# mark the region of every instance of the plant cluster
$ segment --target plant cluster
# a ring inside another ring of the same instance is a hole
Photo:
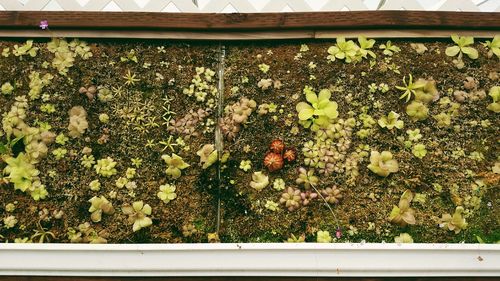
[[[198,125],[203,123],[203,120],[210,115],[210,109],[204,109],[200,108],[197,110],[190,110],[187,114],[180,118],[174,119],[169,121],[168,131],[175,134],[182,135],[185,139],[189,139],[194,136],[195,138],[200,136],[199,131]]]
[[[255,109],[257,105],[255,101],[247,98],[243,96],[239,101],[231,105],[226,106],[224,112],[224,116],[221,122],[220,126],[223,133],[226,138],[231,141],[235,139],[241,128],[241,126],[247,123],[249,117]]]
[[[356,62],[368,57],[368,55],[374,58],[376,57],[375,53],[370,50],[375,44],[375,39],[367,39],[361,35],[358,39],[359,46],[354,41],[350,40],[346,41],[345,37],[338,37],[336,40],[336,45],[330,47],[327,51],[329,55],[327,57],[328,60],[333,62],[337,59],[341,60],[345,60],[346,63]]]
[[[264,161],[264,165],[268,168],[270,172],[276,171],[282,169],[285,162],[288,163],[294,162],[296,158],[296,153],[294,148],[285,147],[285,145],[283,141],[279,139],[274,139],[271,143],[269,147],[270,151],[265,154]]]
[[[213,107],[215,103],[215,97],[218,91],[216,86],[214,77],[216,72],[208,68],[200,67],[195,68],[196,73],[193,77],[191,83],[188,88],[183,88],[183,93],[190,97],[194,96],[198,102],[206,102],[207,107]]]

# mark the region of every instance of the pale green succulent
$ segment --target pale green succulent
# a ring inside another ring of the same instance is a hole
[[[160,186],[160,190],[157,194],[158,198],[164,202],[164,203],[168,203],[176,198],[177,198],[177,196],[175,192],[176,189],[175,185],[166,184]]]
[[[94,180],[90,182],[89,185],[90,190],[95,191],[99,191],[101,186],[101,182],[100,184],[99,180]]]
[[[261,72],[266,73],[269,71],[270,67],[270,66],[264,63],[260,64],[259,63],[258,67]]]
[[[390,40],[385,43],[387,44],[381,44],[379,47],[379,48],[384,50],[383,53],[384,55],[391,56],[395,53],[400,52],[401,50],[400,48],[395,45],[394,46]]]
[[[395,237],[395,243],[413,243],[413,238],[407,233],[401,233],[400,235]]]
[[[439,225],[441,227],[447,228],[448,230],[453,231],[457,234],[462,230],[467,228],[468,225],[465,219],[462,215],[464,211],[464,207],[458,206],[460,207],[457,207],[453,215],[448,214],[443,214]]]
[[[110,177],[114,175],[116,175],[117,171],[115,167],[116,167],[117,163],[110,157],[109,157],[102,159],[98,160],[94,167],[97,173],[98,174],[105,177]]]
[[[249,160],[242,160],[240,163],[239,168],[246,172],[246,171],[250,170],[252,166],[251,165],[251,161]]]
[[[2,94],[6,95],[10,95],[13,92],[14,88],[11,84],[10,82],[5,82],[7,83],[2,84],[1,89],[0,89]]]
[[[493,100],[493,102],[489,104],[488,103],[487,109],[496,113],[500,113],[500,86],[495,86],[490,89],[489,94]]]
[[[412,101],[406,108],[406,112],[410,118],[414,121],[422,121],[428,118],[429,109],[424,103],[417,101]]]
[[[410,190],[406,190],[401,197],[398,206],[394,206],[390,214],[389,219],[390,222],[403,226],[409,225],[414,225],[416,222],[414,215],[415,215],[415,211],[411,208],[410,209],[410,204],[413,199],[413,195]]]
[[[358,55],[359,56],[363,58],[367,58],[367,55],[369,55],[373,58],[376,58],[376,56],[374,52],[368,49],[374,48],[373,47],[376,41],[373,39],[367,39],[367,38],[363,36],[359,36],[358,39],[359,44]]]
[[[488,57],[493,57],[491,56],[496,55],[500,60],[500,35],[495,35],[492,41],[486,41],[486,42],[482,44],[489,49],[488,53]]]
[[[392,153],[388,151],[383,151],[381,154],[377,151],[372,151],[370,157],[370,163],[368,167],[371,171],[381,176],[386,177],[391,173],[395,173],[399,170],[399,166],[397,161],[393,157]]]
[[[277,211],[279,209],[278,205],[279,204],[275,202],[270,200],[267,200],[265,204],[265,208],[272,211]]]
[[[338,117],[338,112],[337,110],[338,106],[336,102],[330,100],[331,94],[330,90],[326,89],[320,90],[319,96],[314,93],[310,87],[306,87],[304,90],[308,103],[304,102],[297,103],[296,109],[298,113],[299,121],[305,128],[311,127],[312,130],[315,131],[322,127],[326,127],[332,120]]]
[[[433,116],[434,118],[437,122],[437,126],[440,127],[449,127],[451,124],[451,116],[448,114],[444,112],[441,113]]]
[[[37,180],[35,181],[34,181],[29,189],[30,195],[35,201],[38,201],[47,197],[48,193],[48,192],[43,184],[38,180]]]
[[[28,158],[24,153],[20,153],[16,158],[12,157],[7,158],[5,161],[7,165],[4,169],[4,173],[8,175],[6,178],[12,183],[14,184],[14,189],[18,189],[24,192],[32,185],[32,181],[38,176],[40,172],[30,162]]]
[[[329,47],[327,59],[333,62],[337,59],[344,60],[347,64],[355,60],[356,60],[356,56],[358,52],[359,48],[353,40],[346,41],[344,37],[338,37],[336,40],[336,45]]]
[[[184,160],[179,156],[174,153],[171,156],[167,155],[162,155],[162,159],[164,160],[168,167],[167,166],[166,174],[175,179],[179,178],[181,175],[181,170],[188,168],[190,165],[184,162]]]
[[[401,129],[404,127],[404,123],[402,120],[398,120],[398,119],[400,115],[397,113],[393,111],[392,111],[386,116],[382,116],[378,121],[379,126],[383,128],[387,128],[387,129],[391,130],[394,128]]]
[[[99,196],[101,197],[94,196],[88,202],[92,203],[88,211],[91,213],[91,218],[93,222],[100,222],[102,218],[102,214],[104,213],[105,214],[110,215],[114,213],[114,209],[111,202],[110,202],[103,196]]]
[[[410,101],[411,97],[416,94],[416,91],[425,87],[426,85],[425,80],[421,80],[421,79],[417,80],[414,84],[412,74],[409,74],[409,78],[407,83],[406,78],[406,76],[403,77],[403,82],[404,86],[396,86],[397,89],[404,91],[404,93],[400,96],[400,100],[406,97],[406,102]]]
[[[319,230],[317,233],[317,242],[320,243],[330,243],[332,242],[332,238],[329,232],[327,231],[323,231]]]
[[[266,175],[259,171],[260,172],[254,172],[252,176],[252,181],[250,182],[250,186],[258,191],[260,191],[266,187],[269,183],[269,179]]]
[[[314,175],[314,169],[312,169],[306,170],[305,168],[301,167],[298,169],[299,173],[297,180],[296,178],[296,183],[299,184],[303,184],[305,189],[310,189],[312,185],[313,186],[317,185],[319,181],[318,177]]]
[[[410,141],[417,141],[422,138],[422,134],[420,133],[420,129],[415,129],[413,130],[407,130],[406,132]]]
[[[477,50],[472,47],[468,46],[474,44],[474,38],[470,36],[466,36],[460,37],[457,35],[452,35],[451,38],[457,45],[450,47],[446,48],[445,53],[448,56],[453,57],[457,55],[458,53],[459,59],[462,57],[462,53],[467,55],[469,58],[473,59],[477,59],[479,55]]]
[[[421,159],[427,154],[427,152],[426,148],[424,144],[418,143],[420,144],[415,144],[412,149],[412,151],[413,155]]]
[[[280,178],[276,178],[273,182],[273,187],[274,189],[279,191],[284,190],[286,185],[285,186],[285,182],[284,180]]]
[[[152,209],[149,204],[144,204],[143,201],[137,201],[131,205],[126,205],[122,207],[122,212],[129,216],[128,221],[131,224],[133,224],[133,230],[134,232],[138,231],[143,228],[148,227],[152,225],[152,220],[147,216],[152,214]]]

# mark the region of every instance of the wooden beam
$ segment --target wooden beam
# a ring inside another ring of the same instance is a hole
[[[321,30],[328,29],[425,29],[439,29],[500,30],[500,13],[424,11],[363,11],[341,12],[312,12],[290,13],[260,13],[244,14],[240,13],[228,14],[200,13],[161,13],[139,12],[68,12],[18,11],[2,11],[0,15],[0,29],[37,29],[41,20],[48,20],[50,30],[73,29],[123,30],[143,30],[226,31],[257,30],[275,31],[305,29]]]
[[[177,31],[137,30],[133,31],[127,30],[98,30],[72,29],[58,30],[49,32],[40,30],[4,30],[0,29],[0,37],[19,38],[67,37],[70,38],[98,38],[119,39],[128,38],[151,39],[195,40],[221,40],[225,41],[244,40],[307,39],[332,39],[341,36],[347,38],[356,38],[361,35],[371,38],[449,38],[451,34],[457,34],[461,36],[472,36],[477,39],[482,38],[493,38],[498,32],[491,30],[477,30],[459,29],[449,30],[445,29],[439,30],[411,29],[404,30],[400,29],[397,30],[377,29],[335,30],[322,30],[318,31],[310,30],[300,30],[268,31],[263,30],[253,31],[237,31],[233,32],[209,31]]]

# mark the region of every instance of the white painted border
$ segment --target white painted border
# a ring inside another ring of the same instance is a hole
[[[0,244],[0,275],[42,275],[65,276],[345,276],[500,276],[500,245],[484,244],[365,244],[354,243],[332,244],[302,243],[298,244],[280,243],[266,244],[131,244],[117,245],[51,244]]]

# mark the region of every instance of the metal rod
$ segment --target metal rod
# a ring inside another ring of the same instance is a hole
[[[217,122],[215,133],[215,143],[217,154],[218,159],[217,164],[217,206],[217,214],[216,233],[218,234],[220,230],[221,216],[221,200],[222,186],[221,170],[222,166],[221,160],[223,153],[224,148],[222,131],[221,130],[221,123],[223,115],[224,89],[224,78],[225,56],[226,55],[225,46],[221,43],[219,44],[218,61],[218,81],[217,104],[217,110],[216,114]]]

